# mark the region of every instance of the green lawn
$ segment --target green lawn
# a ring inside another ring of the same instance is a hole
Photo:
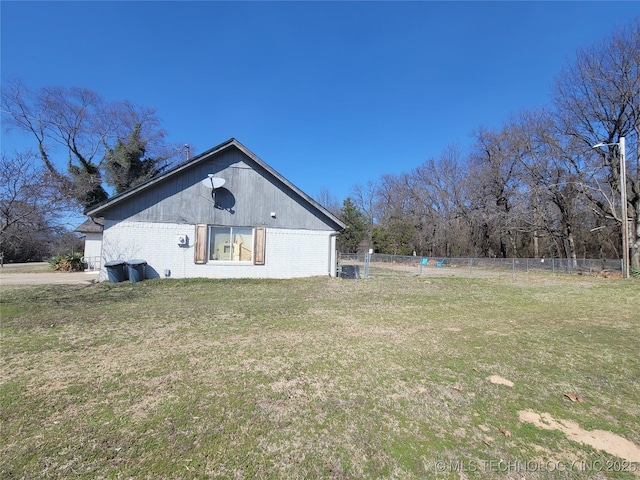
[[[640,471],[633,446],[640,450],[640,281],[554,276],[487,278],[434,278],[403,275],[374,275],[364,280],[317,278],[294,280],[166,280],[82,286],[1,287],[2,343],[0,478],[416,478],[638,478]],[[584,443],[575,431],[608,431],[622,442],[606,451]],[[523,419],[526,414],[549,414],[561,427],[547,420],[547,429]],[[490,382],[492,375],[510,381],[513,387]],[[572,402],[565,393],[577,393],[585,402]]]
[[[36,263],[22,264],[4,264],[0,269],[0,274],[4,275],[8,274],[19,273],[50,273],[55,271],[53,267],[50,263],[46,262],[34,262]]]

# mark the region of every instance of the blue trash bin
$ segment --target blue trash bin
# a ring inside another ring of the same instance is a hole
[[[108,277],[110,283],[118,283],[123,281],[126,279],[125,266],[125,262],[120,260],[113,260],[105,263],[105,267],[107,271]]]
[[[127,263],[129,277],[129,281],[133,283],[145,280],[146,276],[146,270],[147,262],[144,260],[134,259],[136,260],[129,260]]]

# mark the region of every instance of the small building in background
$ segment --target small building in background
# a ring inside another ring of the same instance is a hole
[[[102,240],[104,220],[101,218],[92,218],[90,217],[83,223],[74,230],[84,236],[84,258],[85,268],[88,270],[100,270],[101,266]]]

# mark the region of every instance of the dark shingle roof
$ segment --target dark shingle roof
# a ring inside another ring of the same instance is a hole
[[[73,231],[83,233],[102,233],[104,225],[104,218],[96,218],[94,219],[90,217],[84,222],[80,225]]]
[[[101,204],[87,209],[84,213],[90,216],[100,215],[105,210],[116,204],[120,203],[136,193],[147,188],[151,187],[155,184],[204,160],[209,156],[214,155],[231,147],[237,148],[250,158],[257,164],[275,177],[308,203],[327,217],[342,229],[346,228],[346,225],[337,217],[301,190],[286,179],[244,146],[236,138],[232,138],[223,143],[189,159],[188,160],[145,182],[129,189],[107,200]]]

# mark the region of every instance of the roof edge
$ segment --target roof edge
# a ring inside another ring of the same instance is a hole
[[[344,230],[346,226],[342,221],[323,206],[303,191],[266,163],[240,142],[233,137],[181,163],[157,176],[108,199],[102,203],[85,210],[84,214],[90,217],[96,216],[105,210],[121,202],[143,190],[183,170],[187,169],[205,158],[218,153],[233,146],[237,148],[262,168],[277,179],[324,215],[338,226],[340,230]]]
[[[133,195],[139,191],[148,187],[178,172],[187,168],[193,164],[198,162],[204,157],[216,153],[226,148],[233,143],[239,143],[235,138],[232,138],[206,151],[194,156],[164,172],[163,173],[114,196],[99,204],[85,210],[84,214],[88,216],[93,216],[105,209],[112,206]]]
[[[319,203],[269,165],[262,160],[250,150],[242,144],[233,138],[232,140],[235,140],[236,146],[246,155],[288,187],[310,204],[322,212],[326,216],[344,230],[347,226],[341,220]]]

